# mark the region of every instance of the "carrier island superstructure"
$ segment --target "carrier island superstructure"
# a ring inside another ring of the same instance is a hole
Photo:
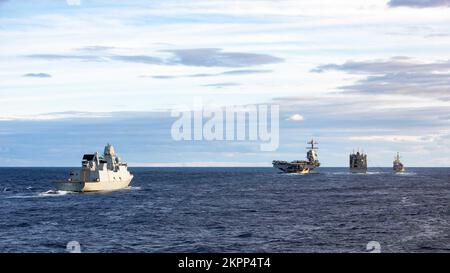
[[[70,172],[68,179],[63,181],[55,181],[54,184],[58,190],[67,191],[85,192],[94,191],[109,191],[127,188],[133,178],[133,176],[128,170],[127,164],[122,162],[120,158],[116,154],[114,148],[111,144],[106,144],[103,155],[102,157],[98,153],[90,154],[85,154],[82,159],[82,165],[80,170]]]
[[[358,151],[355,153],[353,152],[349,157],[349,168],[350,172],[355,173],[366,173],[367,171],[367,154],[363,154],[365,153]]]
[[[317,154],[316,150],[318,149],[315,145],[318,143],[313,140],[307,143],[311,146],[307,147],[308,150],[307,155],[307,160],[299,160],[290,162],[274,160],[272,163],[274,168],[276,168],[286,173],[296,173],[305,174],[309,173],[315,169],[315,168],[320,166],[320,163],[317,158]]]

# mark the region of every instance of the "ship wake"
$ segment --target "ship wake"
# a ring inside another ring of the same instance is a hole
[[[72,193],[77,193],[75,192],[70,191],[54,190],[47,190],[49,191],[42,192],[37,195],[40,197],[46,197],[63,196]]]

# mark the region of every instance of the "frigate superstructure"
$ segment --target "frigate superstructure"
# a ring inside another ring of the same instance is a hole
[[[102,157],[98,153],[90,154],[85,154],[82,159],[82,165],[80,170],[70,172],[68,179],[63,181],[55,181],[54,184],[58,190],[65,191],[87,192],[92,191],[109,191],[127,188],[133,178],[133,176],[128,170],[127,164],[122,162],[120,158],[116,154],[114,148],[111,144],[106,144],[103,155]]]
[[[394,157],[393,166],[394,173],[395,172],[405,172],[406,170],[404,166],[401,162],[400,160],[400,156],[398,152],[397,153],[396,157]]]
[[[313,140],[307,143],[311,146],[307,147],[308,150],[307,155],[307,160],[299,160],[290,162],[284,161],[274,160],[272,163],[274,168],[276,168],[286,173],[296,173],[305,174],[309,173],[315,169],[315,168],[320,166],[320,163],[317,158],[317,154],[316,150],[319,149],[314,145],[319,144]]]
[[[367,154],[363,154],[365,153],[358,151],[355,153],[353,152],[349,157],[349,168],[350,172],[355,173],[366,173],[367,171]]]

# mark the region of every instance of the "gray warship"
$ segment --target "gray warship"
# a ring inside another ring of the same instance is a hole
[[[367,154],[357,151],[359,152],[350,154],[349,159],[349,168],[350,172],[355,173],[366,173],[367,171]]]
[[[312,139],[308,144],[311,146],[306,148],[308,149],[307,156],[307,160],[299,160],[290,162],[284,161],[274,160],[272,163],[273,167],[286,173],[294,173],[305,174],[309,173],[315,169],[315,168],[320,166],[320,162],[318,161],[317,156],[316,150],[319,149],[314,145],[319,143],[313,141]]]
[[[397,155],[394,159],[393,164],[393,171],[397,173],[401,172],[405,172],[406,170],[403,164],[401,163],[399,154],[397,151]]]
[[[57,190],[64,191],[86,192],[95,191],[109,191],[121,189],[128,187],[133,177],[133,176],[128,170],[127,164],[122,162],[120,158],[116,154],[112,145],[108,144],[105,147],[103,156],[101,156],[97,153],[91,154],[85,154],[82,159],[82,166],[80,170],[70,172],[68,179],[60,181],[53,182]]]

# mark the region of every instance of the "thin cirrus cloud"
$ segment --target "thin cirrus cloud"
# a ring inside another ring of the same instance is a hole
[[[40,78],[48,78],[53,77],[50,74],[46,73],[26,73],[28,74],[24,74],[23,77]]]
[[[206,84],[202,86],[209,87],[221,88],[228,87],[239,86],[242,84],[231,82],[221,82],[223,83],[218,83]]]
[[[202,67],[246,67],[262,65],[279,63],[284,61],[284,59],[267,54],[262,54],[238,52],[223,52],[222,49],[210,49],[212,48],[201,49],[166,50],[163,52],[168,52],[173,55],[168,58],[162,58],[144,55],[119,55],[102,53],[110,48],[104,47],[86,47],[82,50],[99,54],[34,54],[26,56],[31,58],[49,60],[53,61],[58,60],[100,61],[106,61],[108,60],[135,63],[163,65],[180,65]]]
[[[134,63],[153,64],[158,64],[156,65],[164,64],[164,61],[160,58],[142,55],[115,55],[110,57],[110,59],[118,61],[129,62]]]
[[[202,48],[198,49],[168,50],[175,55],[171,60],[172,63],[190,66],[217,67],[244,67],[278,63],[283,61],[283,59],[266,54],[245,53],[239,52],[223,52],[222,49],[210,48]]]
[[[406,95],[422,97],[432,97],[446,101],[450,99],[450,72],[450,60],[438,62],[428,63],[419,63],[404,57],[399,58],[392,58],[388,60],[360,61],[349,61],[343,64],[330,64],[322,65],[311,71],[321,73],[331,70],[340,71],[352,74],[361,75],[366,75],[366,77],[349,86],[341,86],[339,89],[352,92],[378,94],[389,94]]]
[[[450,0],[392,0],[388,2],[388,6],[393,7],[405,7],[420,8],[441,7],[446,7],[450,6]]]
[[[221,76],[248,75],[252,74],[269,73],[273,72],[273,70],[263,69],[243,69],[239,70],[231,70],[218,73],[202,73],[183,75],[175,76],[177,75],[163,75],[143,76],[140,77],[149,77],[157,79],[164,79],[185,78],[190,78],[188,77],[195,78],[210,77]]]
[[[87,46],[80,48],[76,49],[80,51],[92,52],[105,51],[115,49],[115,47],[109,46],[101,46],[95,45],[97,46]]]
[[[90,55],[86,55],[66,54],[31,54],[31,55],[24,56],[26,57],[36,59],[48,60],[48,61],[69,60],[85,61],[94,62],[105,61],[105,60],[102,56]]]

